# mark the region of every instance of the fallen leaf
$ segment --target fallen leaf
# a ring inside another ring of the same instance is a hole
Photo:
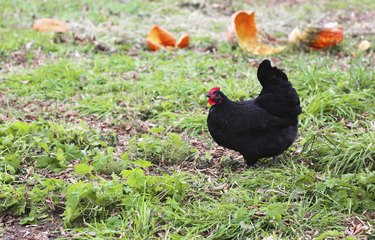
[[[169,47],[174,47],[176,43],[176,39],[175,38],[170,32],[163,28],[158,26],[153,26],[148,34],[146,39],[147,43],[151,50],[155,51],[160,49],[161,48],[171,46]]]
[[[293,29],[291,33],[290,33],[288,37],[290,43],[296,44],[305,45],[317,50],[332,46],[339,45],[342,41],[344,36],[343,29],[336,24],[327,24],[322,27],[308,27],[302,31],[298,28]]]
[[[69,30],[69,29],[66,23],[62,21],[57,19],[42,18],[37,20],[36,20],[32,27],[33,30],[44,32],[68,32]]]
[[[184,48],[188,46],[190,41],[190,36],[188,34],[184,34],[184,35],[180,37],[176,44],[176,47],[179,48]]]
[[[358,45],[357,47],[360,51],[364,51],[368,50],[371,46],[371,43],[370,42],[366,40],[362,40]]]
[[[362,221],[359,217],[355,216],[349,220],[351,221],[349,223],[348,221],[347,227],[345,231],[345,234],[353,236],[361,234],[368,231],[370,228],[366,223]]]
[[[178,48],[184,48],[188,46],[190,38],[188,34],[183,35],[176,43],[176,39],[173,34],[168,31],[165,29],[159,26],[155,25],[151,29],[147,35],[146,40],[148,46],[152,51],[156,51],[165,48],[169,49]]]
[[[308,38],[309,40],[310,36],[313,41],[311,42],[311,46],[316,49],[321,49],[323,48],[337,45],[341,43],[343,39],[343,30],[340,28],[313,28],[305,30],[305,36],[307,40]]]
[[[299,36],[302,34],[300,29],[297,27],[296,27],[289,33],[288,38],[289,42],[295,44],[299,44],[300,42]]]
[[[238,11],[232,15],[228,28],[227,39],[230,44],[238,44],[244,51],[249,52],[256,55],[267,55],[279,53],[285,49],[285,46],[279,46],[275,47],[261,43],[256,25],[255,18],[255,12]]]

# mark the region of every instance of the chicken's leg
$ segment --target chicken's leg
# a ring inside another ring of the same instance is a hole
[[[278,161],[278,156],[277,155],[272,157],[272,161],[273,163],[277,163]]]

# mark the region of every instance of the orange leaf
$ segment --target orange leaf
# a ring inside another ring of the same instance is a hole
[[[184,48],[188,46],[189,45],[190,37],[188,34],[184,34],[184,35],[180,37],[176,44],[176,47],[179,48]]]
[[[69,31],[69,29],[66,23],[62,21],[56,19],[43,18],[36,20],[36,21],[31,28],[37,31],[48,32],[65,32]]]
[[[163,48],[163,46],[162,46],[158,43],[156,43],[148,39],[146,39],[147,44],[148,46],[152,51],[156,51],[160,49],[161,48]]]
[[[343,29],[339,27],[335,26],[327,26],[323,27],[308,27],[302,32],[296,27],[289,35],[289,41],[293,43],[301,43],[313,48],[317,50],[323,48],[337,45],[342,42],[344,36]]]
[[[275,47],[264,44],[261,43],[258,35],[255,20],[255,12],[239,11],[232,15],[230,23],[228,27],[228,32],[227,36],[229,43],[234,44],[238,42],[239,45],[244,51],[252,53],[256,55],[268,55],[278,53],[284,50],[286,46],[281,46]]]
[[[319,28],[315,30],[318,32],[316,36],[315,41],[312,42],[311,46],[316,49],[319,49],[340,44],[342,41],[344,36],[343,29],[341,28],[323,28],[319,29]]]
[[[176,40],[174,36],[170,32],[163,28],[159,26],[153,26],[149,32],[146,38],[146,41],[150,49],[154,51],[161,49],[159,48],[170,47],[175,47],[176,43]]]

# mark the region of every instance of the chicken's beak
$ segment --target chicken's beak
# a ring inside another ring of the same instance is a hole
[[[205,97],[210,98],[211,95],[209,93],[205,95],[207,96]]]

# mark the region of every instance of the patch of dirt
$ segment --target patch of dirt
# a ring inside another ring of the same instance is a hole
[[[100,129],[103,133],[107,134],[113,131],[120,135],[132,136],[138,133],[147,133],[152,125],[147,121],[143,121],[136,118],[127,104],[120,103],[118,104],[127,109],[127,116],[121,119],[117,120],[111,117],[104,118],[94,115],[83,115],[75,110],[71,110],[75,107],[62,102],[51,100],[42,100],[38,99],[30,100],[26,100],[26,98],[13,96],[0,92],[0,106],[4,111],[0,116],[0,121],[6,122],[19,121],[31,122],[41,118],[48,120],[52,119],[57,120],[62,120],[68,123],[79,123],[83,121],[87,122],[90,127],[94,129]],[[15,109],[19,111],[19,113],[15,114],[11,111]],[[123,121],[130,118],[130,121]],[[118,121],[118,124],[113,123]],[[16,114],[19,117],[15,117]]]
[[[229,167],[232,171],[239,172],[243,171],[247,167],[243,160],[242,156],[238,153],[234,151],[224,148],[220,146],[215,146],[210,148],[207,143],[200,140],[190,138],[189,142],[197,151],[197,156],[195,161],[193,162],[186,161],[176,166],[172,166],[173,170],[178,169],[176,170],[183,171],[194,173],[199,172],[212,177],[217,177],[222,175],[225,167]],[[209,153],[209,155],[206,154]]]
[[[3,111],[2,116],[3,114],[4,121],[17,121],[17,120],[21,121],[30,122],[35,120],[40,117],[45,118],[45,117],[49,118],[53,115],[57,116],[57,109],[64,105],[63,103],[58,103],[53,100],[43,100],[35,99],[30,101],[23,97],[18,97],[6,94],[0,92],[0,106]],[[15,112],[14,110],[18,111],[20,112]]]
[[[354,216],[347,220],[347,222],[345,232],[346,235],[349,236],[353,236],[358,238],[356,239],[371,239],[366,237],[370,235],[373,233],[373,226],[368,222],[361,220],[358,216]],[[371,213],[374,215],[375,213]]]
[[[271,1],[267,1],[267,4],[274,6],[277,5],[284,5],[291,6],[300,5],[304,3],[308,2],[308,0],[286,0],[288,1],[282,0],[269,0]]]
[[[192,11],[200,11],[206,15],[211,15],[215,14],[222,15],[230,15],[234,12],[236,11],[236,7],[233,1],[228,0],[220,1],[201,1],[197,0],[199,1],[185,1],[181,3],[178,4],[179,7],[188,9]]]
[[[10,55],[2,58],[3,63],[0,67],[0,73],[5,73],[10,72],[20,67],[26,69],[35,68],[39,66],[44,64],[49,63],[56,61],[56,57],[52,55],[48,55],[42,52],[41,47],[35,49],[31,49],[32,42],[26,44],[19,49],[10,53]]]
[[[26,175],[24,175],[20,176],[20,181],[25,182],[33,182],[31,181],[34,175],[34,173],[36,173],[43,176],[47,178],[61,179],[67,181],[75,182],[76,178],[73,173],[74,173],[74,167],[81,162],[79,161],[81,160],[73,160],[68,164],[67,168],[59,172],[53,172],[47,169],[41,169],[28,166],[25,164],[22,169],[27,169],[27,171]]]
[[[363,36],[367,36],[375,34],[375,26],[372,21],[368,21],[375,18],[375,10],[369,10],[363,11],[352,9],[346,9],[344,10],[332,10],[324,13],[323,17],[317,21],[317,23],[323,25],[330,22],[336,22],[341,25],[342,25],[344,29],[345,35],[351,35],[352,37]]]
[[[44,219],[39,221],[37,225],[22,225],[19,223],[20,219],[19,218],[15,218],[11,216],[4,216],[0,217],[0,227],[4,229],[4,233],[1,237],[2,240],[47,240],[56,239],[60,237],[69,237],[69,234],[65,233],[63,229],[63,225],[61,217],[57,215],[53,215],[51,219]]]

